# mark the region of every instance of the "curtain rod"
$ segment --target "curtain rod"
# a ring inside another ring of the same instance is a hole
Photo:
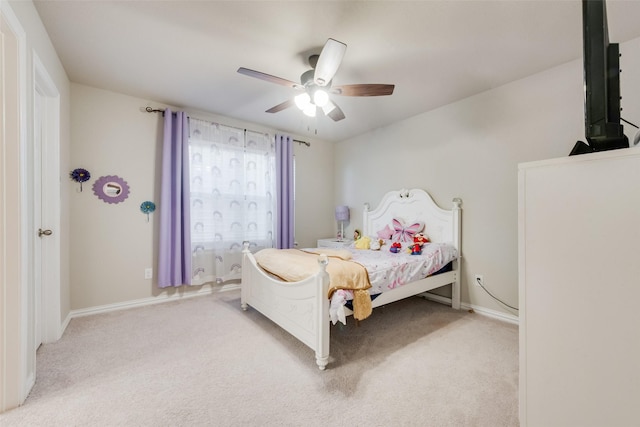
[[[144,110],[149,113],[154,113],[159,112],[163,114],[164,115],[165,110],[163,109],[155,109],[151,107],[147,106]],[[311,143],[304,141],[293,139],[293,142],[306,145],[307,147],[311,147]],[[222,125],[225,126],[235,128],[241,130],[247,131],[247,129],[244,129],[227,125]],[[261,132],[251,131],[252,132],[260,133]],[[265,135],[269,135],[267,132]],[[201,120],[203,119],[198,119]],[[202,120],[205,121],[207,120]]]
[[[306,141],[304,141],[293,139],[294,140],[292,141],[297,143],[307,145],[305,146],[310,147],[311,145],[312,144]]]
[[[198,120],[216,125],[226,126],[227,127],[239,130],[246,132],[247,130],[246,128],[237,127],[228,125],[222,124],[208,120],[207,120],[194,117],[193,118],[193,119]],[[155,113],[159,112],[163,114],[164,116],[165,110],[166,109],[155,109],[151,107],[148,106],[143,110],[149,113]],[[259,133],[261,132],[253,131],[249,130],[249,131]],[[177,112],[172,112],[173,115]],[[192,118],[192,117],[189,116],[189,118]],[[265,133],[265,135],[269,135],[267,134]]]

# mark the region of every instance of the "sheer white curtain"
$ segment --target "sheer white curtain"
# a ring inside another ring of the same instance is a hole
[[[214,282],[222,283],[228,280],[240,278],[242,241],[250,241],[252,250],[274,246],[276,211],[276,153],[274,140],[270,135],[231,127],[196,119],[189,118],[189,144],[191,192],[191,233],[193,261],[193,285]]]

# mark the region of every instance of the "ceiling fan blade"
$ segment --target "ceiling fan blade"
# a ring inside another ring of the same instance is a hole
[[[346,50],[346,44],[329,38],[322,50],[315,66],[314,79],[315,84],[319,86],[324,86],[328,85],[336,73],[340,65]]]
[[[339,121],[345,118],[345,116],[343,112],[334,102],[330,101],[323,107],[323,112],[324,112],[326,116],[328,116],[335,121]]]
[[[304,89],[304,87],[298,83],[278,77],[274,76],[268,74],[253,70],[241,67],[237,71],[238,73],[270,82],[294,88],[295,89]]]
[[[393,94],[395,85],[383,84],[355,84],[349,85],[335,86],[331,88],[331,93],[346,96],[384,96]]]
[[[268,113],[276,113],[292,106],[296,104],[295,103],[293,99],[290,99],[267,110],[265,111]]]

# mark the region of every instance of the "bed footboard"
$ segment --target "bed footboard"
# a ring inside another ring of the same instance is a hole
[[[248,243],[244,243],[243,256],[241,291],[241,308],[246,311],[249,305],[287,331],[314,351],[319,369],[324,370],[328,362],[330,337],[329,301],[327,297],[329,284],[329,276],[326,270],[328,258],[321,254],[318,259],[319,268],[317,274],[299,282],[283,282],[269,275],[259,267],[248,247]]]

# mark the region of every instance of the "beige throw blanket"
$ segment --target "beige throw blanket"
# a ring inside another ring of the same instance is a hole
[[[322,253],[330,258],[327,268],[330,280],[328,298],[338,289],[352,290],[354,294],[353,306],[355,319],[362,320],[368,317],[372,311],[371,300],[367,291],[371,286],[366,269],[361,265],[348,259],[352,257],[348,251],[323,248],[315,250],[311,253],[295,249],[277,249],[269,248],[258,251],[254,256],[260,267],[283,280],[293,282],[299,281],[318,273],[318,254]]]

